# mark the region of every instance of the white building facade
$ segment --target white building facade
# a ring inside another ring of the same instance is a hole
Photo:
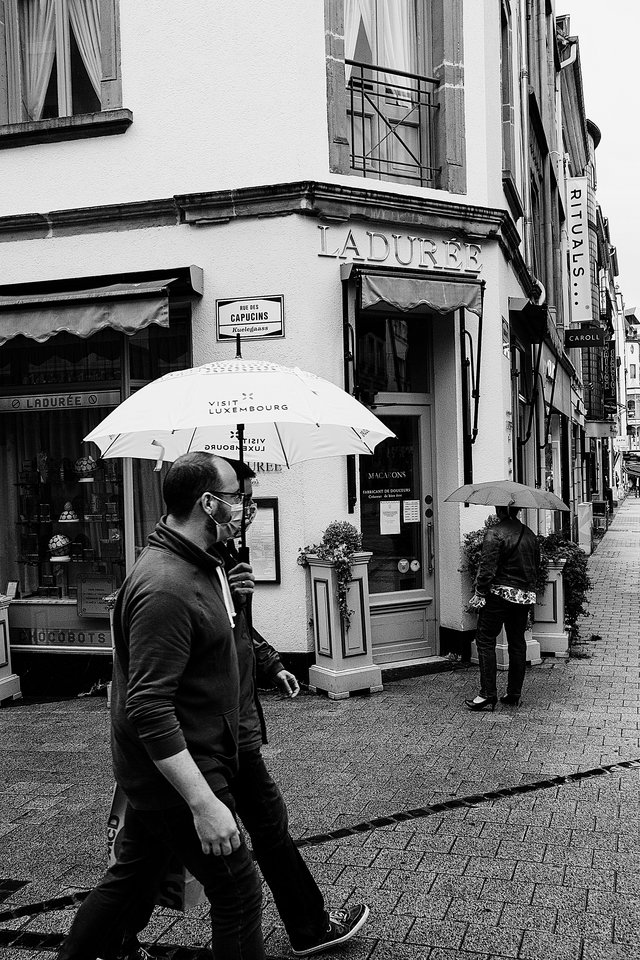
[[[355,522],[373,556],[369,570],[373,656],[383,667],[426,662],[469,641],[473,622],[465,612],[468,588],[459,553],[463,533],[482,525],[487,509],[445,503],[446,495],[465,481],[509,477],[542,486],[550,463],[556,491],[574,505],[582,498],[571,455],[581,434],[580,379],[562,344],[568,276],[557,250],[565,218],[561,166],[553,157],[560,64],[554,17],[543,3],[533,26],[522,4],[441,0],[338,0],[211,5],[205,2],[118,4],[116,0],[66,0],[38,5],[29,0],[4,0],[4,32],[0,34],[0,145],[4,154],[0,205],[3,276],[0,292],[0,473],[7,492],[0,577],[18,586],[10,617],[12,645],[21,657],[109,652],[110,636],[99,597],[118,587],[162,509],[159,479],[148,462],[90,463],[98,454],[81,439],[122,397],[164,372],[236,355],[230,327],[243,331],[243,355],[306,368],[347,388],[375,411],[397,435],[370,458],[335,458],[279,470],[261,462],[259,449],[245,451],[257,474],[255,492],[265,516],[262,575],[255,606],[255,626],[293,662],[312,662],[314,613],[297,553],[336,518]],[[520,79],[544,47],[551,68],[533,78],[540,115],[531,116],[529,90]],[[40,44],[28,71],[18,52],[31,39]],[[544,451],[551,436],[556,459]]]

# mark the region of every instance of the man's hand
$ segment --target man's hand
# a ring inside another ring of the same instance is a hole
[[[286,698],[295,698],[298,694],[300,690],[300,687],[296,677],[288,671],[284,669],[279,671],[275,678],[275,682],[277,686]]]
[[[230,810],[213,792],[187,749],[184,749],[178,753],[166,758],[153,761],[159,771],[175,788],[185,800],[192,814],[195,828],[205,854],[227,855],[238,849],[241,843],[238,827]]]
[[[243,602],[254,593],[255,579],[252,568],[248,563],[239,563],[228,571],[227,577],[233,598]]]
[[[228,855],[239,848],[241,844],[241,840],[237,824],[230,810],[215,794],[211,793],[209,797],[203,799],[197,804],[192,807],[192,811],[195,828],[201,843],[202,849],[205,854],[222,855]]]

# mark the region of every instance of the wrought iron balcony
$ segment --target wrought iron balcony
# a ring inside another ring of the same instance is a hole
[[[347,107],[350,129],[351,169],[367,177],[394,179],[434,186],[439,170],[434,164],[435,122],[438,106],[434,101],[434,94],[438,86],[436,79],[346,59],[347,69],[350,73],[347,83]]]

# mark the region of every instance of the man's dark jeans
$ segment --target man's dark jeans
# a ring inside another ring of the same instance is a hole
[[[318,942],[328,926],[323,897],[302,856],[289,834],[287,809],[279,789],[266,767],[260,752],[255,750],[240,752],[239,773],[230,786],[239,816],[250,837],[256,860],[269,887],[293,948],[302,949]]]
[[[480,695],[485,698],[497,697],[496,676],[497,672],[496,657],[496,640],[503,626],[506,633],[509,657],[507,693],[519,698],[524,680],[526,665],[526,646],[525,633],[530,605],[512,603],[491,593],[487,596],[485,606],[480,610],[476,635],[481,684]]]
[[[59,952],[59,960],[90,960],[117,954],[125,929],[137,929],[142,915],[149,913],[172,852],[202,884],[211,904],[212,946],[216,960],[265,960],[261,923],[261,886],[247,846],[243,841],[239,849],[227,856],[204,854],[194,826],[192,814],[186,805],[158,811],[139,811],[127,806],[117,861],[79,908],[71,929]],[[234,801],[229,790],[216,791],[218,797],[234,812]]]
[[[237,813],[250,836],[256,860],[273,895],[275,903],[294,948],[301,949],[318,942],[329,925],[322,895],[288,831],[288,814],[282,795],[267,769],[258,748],[241,752],[239,774],[230,784]],[[134,948],[137,942],[136,936],[148,923],[152,913],[160,880],[166,872],[169,860],[167,852],[157,848],[147,850],[142,870],[146,877],[154,878],[140,883],[129,902],[126,914],[107,917],[104,944],[100,956],[113,960],[121,952],[124,934],[127,950]],[[85,960],[85,954],[63,951],[58,960]],[[90,916],[86,922],[87,927],[93,922]],[[105,936],[108,929],[111,934],[110,940]],[[79,918],[84,905],[78,913]]]

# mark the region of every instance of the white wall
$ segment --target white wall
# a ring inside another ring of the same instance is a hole
[[[243,343],[243,356],[299,366],[343,385],[341,259],[320,257],[320,233],[316,220],[291,216],[258,220],[242,219],[222,225],[198,227],[163,227],[3,244],[3,275],[7,283],[64,277],[170,268],[191,263],[204,267],[204,298],[193,301],[193,363],[234,357],[235,345],[215,341],[215,299],[281,294],[285,297],[285,339]],[[334,458],[259,476],[255,494],[279,498],[282,587],[260,586],[255,615],[257,625],[281,650],[301,652],[309,643],[304,570],[295,563],[299,548],[318,540],[330,520],[345,519],[359,524],[358,514],[347,514],[345,459]],[[459,543],[464,531],[480,526],[488,510],[442,504],[445,496],[462,482],[460,398],[460,362],[452,318],[434,322],[436,484],[442,624],[459,629],[463,619]],[[495,242],[483,246],[482,261],[486,285],[479,437],[474,449],[474,478],[481,480],[505,474],[507,450],[504,425],[505,379],[501,346],[501,313],[498,283],[502,258]],[[476,340],[477,319],[469,313],[467,326]],[[375,227],[389,237],[398,228]],[[335,225],[336,235],[348,229],[345,225]]]
[[[444,198],[444,192],[373,180],[329,175],[328,160],[324,10],[323,0],[272,0],[262,4],[244,0],[182,0],[178,5],[155,0],[138,3],[121,0],[123,106],[133,111],[134,123],[124,135],[25,146],[2,151],[3,188],[0,192],[0,216],[162,198],[177,194],[219,190],[304,179],[327,180],[392,192]],[[466,128],[468,195],[453,197],[458,202],[505,207],[500,181],[499,18],[491,3],[464,4]]]

